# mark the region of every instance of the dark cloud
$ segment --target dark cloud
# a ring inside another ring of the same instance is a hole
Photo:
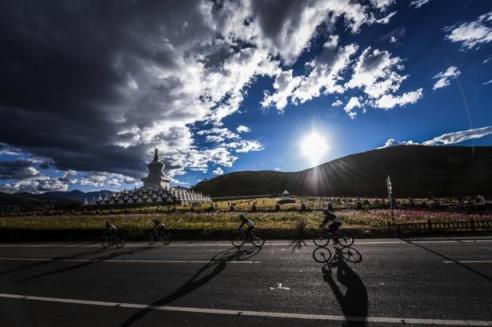
[[[27,160],[13,160],[11,161],[0,161],[0,179],[22,179],[26,178],[33,177],[39,174],[38,170],[32,167],[32,162]]]
[[[0,56],[0,141],[19,147],[36,155],[52,158],[57,167],[64,169],[101,170],[128,172],[141,169],[144,163],[143,150],[140,146],[123,147],[115,145],[118,133],[126,127],[136,126],[142,128],[152,126],[154,121],[168,117],[178,120],[189,113],[163,110],[162,106],[169,93],[176,90],[176,80],[164,79],[158,83],[148,80],[146,69],[153,67],[165,71],[177,70],[177,57],[173,52],[173,48],[191,41],[197,35],[206,33],[198,1],[53,1],[46,2],[26,1],[3,1],[0,5],[0,42],[2,49]],[[133,79],[142,86],[140,91],[130,95],[128,82]]]

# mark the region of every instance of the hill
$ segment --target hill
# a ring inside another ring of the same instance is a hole
[[[53,204],[62,206],[74,204],[82,204],[85,199],[97,198],[100,194],[102,197],[113,192],[104,190],[102,191],[88,192],[86,193],[79,190],[75,190],[67,192],[59,191],[36,194],[24,192],[12,194],[9,194],[0,192],[0,205],[16,205],[22,208],[30,208],[49,207],[53,205]]]
[[[477,194],[492,195],[492,147],[424,146],[416,145],[403,145],[369,151],[340,158],[306,170],[295,172],[261,171],[251,171],[235,172],[223,175],[198,183],[193,190],[214,196],[234,196],[260,194],[277,194],[285,190],[297,195],[356,196],[386,196],[385,177],[390,174],[393,185],[394,195],[399,197],[414,196],[453,196]]]

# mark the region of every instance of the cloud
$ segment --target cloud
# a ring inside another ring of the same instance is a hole
[[[223,169],[220,167],[218,167],[211,172],[215,175],[223,175],[224,173]]]
[[[333,36],[326,42],[320,55],[306,65],[310,70],[309,74],[305,75],[293,76],[292,70],[284,71],[276,77],[274,84],[274,93],[270,94],[266,93],[262,103],[263,107],[275,106],[280,111],[284,109],[290,100],[295,105],[300,104],[324,94],[342,93],[346,90],[340,83],[341,75],[348,66],[350,61],[350,57],[357,51],[357,46],[353,44],[342,47],[337,47],[338,37]]]
[[[391,94],[385,94],[375,101],[374,105],[379,108],[385,109],[389,109],[393,108],[397,106],[403,106],[409,104],[414,104],[423,97],[423,88],[416,89],[418,90],[405,93],[399,96],[395,96]]]
[[[339,99],[338,99],[330,105],[333,107],[338,107],[343,105],[343,102]]]
[[[433,90],[434,90],[445,87],[450,85],[450,83],[451,79],[456,78],[460,76],[461,72],[458,68],[454,66],[450,66],[444,71],[437,74],[432,78],[437,80],[433,86]]]
[[[252,130],[248,127],[244,125],[239,125],[236,129],[237,133],[246,133],[251,131]]]
[[[407,141],[397,141],[392,138],[388,139],[385,144],[381,148],[398,145],[416,145],[420,144],[429,146],[448,145],[460,143],[473,139],[478,139],[492,134],[492,126],[485,127],[454,132],[444,134],[427,141],[421,143],[415,142],[411,140]]]
[[[492,84],[492,79],[487,81],[483,83],[481,84],[483,85],[487,85]]]
[[[402,145],[417,145],[420,143],[417,143],[411,140],[407,141],[397,141],[393,138],[389,138],[382,147],[378,147],[378,149],[385,148],[393,146]]]
[[[362,105],[357,97],[351,97],[348,102],[344,108],[345,111],[348,112],[352,111],[355,108],[360,108]]]
[[[480,45],[488,43],[492,41],[492,12],[490,12],[480,16],[474,21],[462,23],[458,25],[449,26],[444,29],[447,33],[446,38],[450,41],[456,43],[461,43],[463,49],[471,49],[480,47]]]
[[[395,2],[395,0],[370,0],[371,4],[377,8],[380,9],[385,10],[389,7],[392,6]]]
[[[40,193],[52,191],[68,191],[68,184],[56,178],[49,177],[44,175],[35,175],[37,176],[27,178],[13,182],[0,185],[0,192],[12,193],[23,192],[36,193]]]
[[[486,127],[472,129],[444,134],[427,141],[426,141],[421,144],[428,145],[446,145],[460,143],[469,140],[474,139],[478,139],[488,135],[492,135],[492,126],[488,126]]]
[[[30,161],[26,160],[12,160],[10,161],[0,161],[0,179],[23,179],[33,177],[39,175],[39,170],[32,166],[34,164]]]
[[[418,9],[427,4],[431,1],[429,0],[413,0],[410,2],[410,6],[416,9]]]
[[[254,140],[240,140],[240,141],[228,143],[229,144],[224,144],[225,147],[234,149],[235,152],[240,153],[244,153],[260,151],[264,150],[264,146],[258,141]]]

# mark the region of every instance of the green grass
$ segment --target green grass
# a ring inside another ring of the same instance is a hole
[[[234,230],[239,226],[238,212],[181,212],[163,214],[161,213],[84,215],[38,216],[28,216],[0,217],[0,228],[5,229],[54,230],[87,230],[104,229],[105,220],[109,220],[119,227],[126,230],[143,230],[150,229],[153,224],[152,219],[159,219],[171,229],[196,230]],[[301,213],[293,211],[283,212],[246,213],[248,217],[255,221],[258,229],[281,230],[294,230],[302,220],[307,230],[316,229],[323,219],[323,215],[320,211]],[[343,227],[378,228],[385,227],[387,221],[391,219],[389,210],[346,210],[337,212],[344,223]],[[400,223],[407,222],[421,222],[429,220],[436,221],[442,221],[459,220],[472,218],[477,219],[492,219],[491,215],[464,215],[460,213],[416,210],[395,210],[395,221]]]

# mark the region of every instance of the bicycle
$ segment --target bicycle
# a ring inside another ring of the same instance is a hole
[[[171,241],[171,235],[169,231],[163,230],[153,230],[150,234],[148,244],[151,245],[152,245],[158,241],[162,241],[164,245],[168,245]]]
[[[332,239],[334,244],[334,245],[339,244],[343,247],[351,246],[354,242],[354,238],[351,232],[345,231],[338,231],[335,233],[330,232],[327,228],[323,228],[319,231],[318,231],[313,239],[314,244],[317,246],[327,246]]]
[[[252,233],[248,236],[243,230],[239,230],[238,232],[234,233],[231,239],[232,245],[237,248],[241,248],[246,242],[251,242],[254,246],[258,247],[258,248],[263,246],[265,242],[261,237],[257,236]]]
[[[108,235],[104,237],[104,238],[101,242],[102,247],[105,249],[110,247],[121,248],[124,246],[125,242],[126,241],[122,238],[117,237],[119,236],[113,235]]]

